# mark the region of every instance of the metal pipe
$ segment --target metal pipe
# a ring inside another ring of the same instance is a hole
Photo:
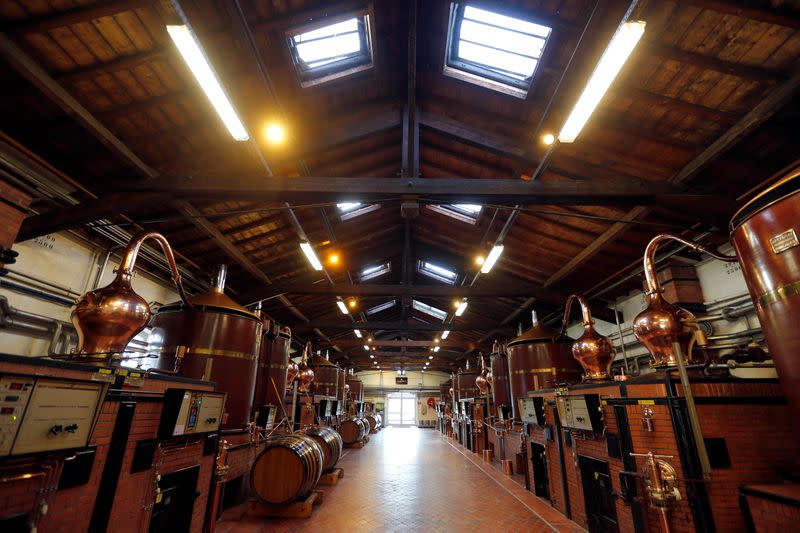
[[[692,391],[691,386],[681,350],[680,343],[676,341],[673,344],[673,350],[679,373],[683,392],[692,429],[700,463],[703,479],[710,480],[711,476],[711,468],[707,450],[704,439]]]
[[[623,338],[620,320],[619,319],[619,314],[617,310],[617,306],[615,301],[613,310],[614,312],[617,328],[619,333],[620,343],[622,350],[623,357],[625,368],[625,373],[630,373],[630,371],[627,354],[627,350],[625,344],[622,340]],[[638,367],[638,360],[637,363],[637,376],[640,370]],[[611,340],[610,335],[608,340]]]

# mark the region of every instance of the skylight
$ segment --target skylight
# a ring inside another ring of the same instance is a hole
[[[359,278],[361,282],[366,281],[380,276],[390,272],[391,270],[391,262],[366,267],[360,271]]]
[[[424,303],[418,300],[412,300],[412,308],[438,319],[443,321],[447,318],[448,314],[447,312],[443,310]]]
[[[453,3],[451,9],[451,19],[444,73],[449,75],[521,98],[525,98],[551,32],[551,27],[458,3]]]
[[[420,260],[418,263],[418,271],[421,273],[440,281],[450,284],[454,284],[457,276],[456,272],[442,266],[426,261]]]
[[[302,87],[308,87],[371,68],[373,64],[370,32],[368,15],[361,15],[320,27],[316,24],[312,27],[301,28],[288,36],[288,44]]]
[[[432,210],[470,224],[475,224],[482,209],[482,206],[474,204],[445,204],[443,205],[428,205],[427,207]]]
[[[372,315],[391,308],[396,305],[396,300],[391,300],[373,307],[366,310],[366,315]]]
[[[380,204],[364,204],[357,202],[344,202],[336,204],[340,214],[340,219],[343,221],[371,212],[380,208]]]

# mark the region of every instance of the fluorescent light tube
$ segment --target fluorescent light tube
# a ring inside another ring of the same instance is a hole
[[[504,245],[495,245],[490,252],[484,262],[481,269],[481,273],[489,273],[498,259],[502,253],[504,249]]]
[[[359,329],[354,329],[354,333],[357,338],[362,338],[362,334]]]
[[[337,305],[343,314],[347,315],[348,314],[348,310],[346,305],[345,304],[342,300],[337,300]]]
[[[450,331],[449,330],[444,330],[441,336],[441,339],[446,339],[450,333]]]
[[[188,27],[184,25],[168,25],[167,30],[181,55],[232,136],[236,141],[245,141],[249,139],[249,135],[244,125],[238,116],[231,102],[227,96],[221,84],[214,73],[200,45]]]
[[[431,354],[429,357],[429,360],[432,360],[433,358],[433,357]]]
[[[455,312],[455,316],[461,316],[464,312],[468,305],[466,300],[463,300],[458,306]]]
[[[438,352],[440,348],[441,347],[437,346],[433,349],[434,352]]]
[[[574,142],[600,101],[643,35],[646,25],[644,21],[625,22],[620,26],[608,45],[571,113],[565,122],[558,136],[560,142],[569,143]]]
[[[370,349],[368,345],[365,345],[363,346],[365,351],[369,351],[369,349]]]
[[[314,252],[313,248],[309,242],[301,242],[300,246],[307,258],[312,267],[317,271],[321,271],[323,268],[321,263]]]

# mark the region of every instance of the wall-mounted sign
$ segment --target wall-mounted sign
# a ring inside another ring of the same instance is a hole
[[[395,378],[396,385],[407,385],[408,383],[408,376],[399,376]]]

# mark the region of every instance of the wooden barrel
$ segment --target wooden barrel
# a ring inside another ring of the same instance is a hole
[[[285,504],[307,496],[320,479],[323,467],[323,452],[319,444],[311,437],[301,434],[287,434],[266,438],[265,448],[255,460],[250,473],[250,488],[260,500],[270,504]]]
[[[363,425],[364,429],[364,433],[363,434],[362,439],[366,438],[370,433],[371,426],[369,420],[366,415],[360,416],[360,420]]]
[[[379,415],[373,414],[369,414],[371,415],[367,415],[366,420],[368,421],[370,428],[370,432],[374,431],[378,428],[380,428],[380,419]]]
[[[341,423],[339,431],[343,441],[346,444],[352,444],[363,439],[365,430],[363,422],[358,418],[352,418]]]
[[[305,433],[316,441],[322,450],[323,454],[323,473],[333,469],[341,457],[343,446],[343,439],[337,431],[329,427],[316,427],[308,429]]]

